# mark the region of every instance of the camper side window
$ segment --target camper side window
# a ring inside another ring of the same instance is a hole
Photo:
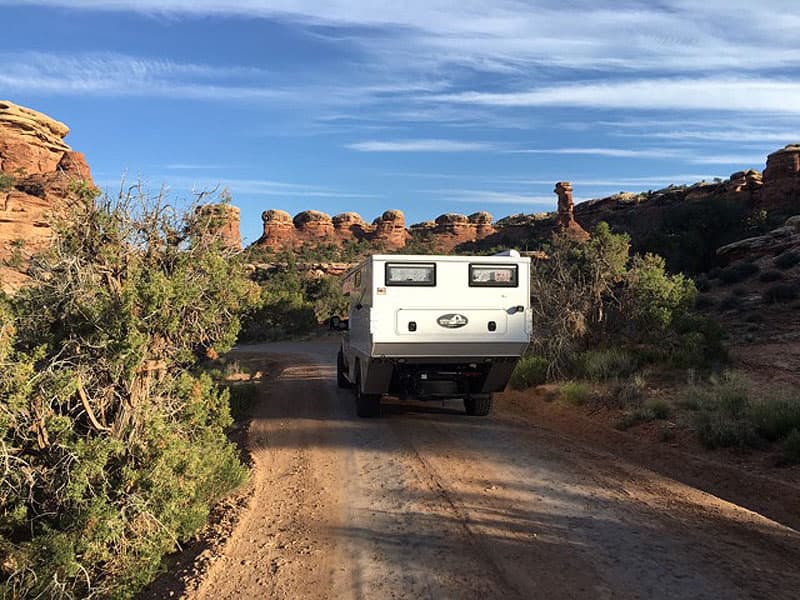
[[[503,266],[470,264],[469,269],[469,283],[470,287],[518,287],[518,265],[513,265]]]
[[[385,284],[388,286],[436,286],[436,267],[435,263],[387,263],[385,271]]]

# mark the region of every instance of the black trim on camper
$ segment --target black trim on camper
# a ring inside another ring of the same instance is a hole
[[[435,287],[437,279],[437,271],[435,262],[387,262],[385,265],[385,286],[425,287]],[[390,277],[390,269],[399,267],[423,267],[432,269],[433,276],[431,281],[401,281],[397,280],[393,281]]]
[[[491,264],[469,263],[469,287],[490,287],[494,288],[501,287],[513,287],[515,288],[519,286],[519,267],[516,263],[511,265],[505,264]],[[513,269],[512,276],[510,281],[498,281],[494,280],[486,281],[475,281],[473,275],[475,268],[482,269]]]

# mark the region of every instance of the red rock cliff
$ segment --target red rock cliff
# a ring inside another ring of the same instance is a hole
[[[3,288],[10,291],[22,284],[24,277],[21,273],[30,254],[46,246],[51,235],[49,224],[50,215],[66,208],[80,196],[77,192],[81,189],[93,188],[90,171],[82,153],[72,151],[63,139],[70,132],[67,126],[39,112],[5,101],[0,101],[0,277],[3,281]]]

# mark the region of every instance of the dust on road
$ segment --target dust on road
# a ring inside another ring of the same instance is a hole
[[[221,555],[216,560],[195,597],[204,599],[263,598],[319,599],[326,598],[548,598],[796,598],[800,589],[800,533],[738,506],[581,445],[580,441],[504,417],[502,406],[489,418],[466,417],[459,403],[403,404],[387,399],[382,419],[357,419],[351,391],[335,388],[335,344],[319,342],[249,346],[246,352],[261,351],[279,359],[284,369],[267,383],[250,429],[249,442],[254,458],[254,497]]]

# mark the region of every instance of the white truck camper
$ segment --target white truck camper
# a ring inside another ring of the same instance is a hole
[[[518,360],[529,344],[532,327],[532,312],[530,306],[530,258],[522,257],[515,251],[507,251],[499,255],[483,256],[373,255],[345,274],[343,286],[350,299],[348,330],[344,333],[337,360],[337,382],[340,388],[355,388],[357,412],[362,417],[379,416],[381,395],[390,394],[405,398],[431,399],[462,398],[467,414],[484,416],[491,410],[493,393],[504,389]]]

